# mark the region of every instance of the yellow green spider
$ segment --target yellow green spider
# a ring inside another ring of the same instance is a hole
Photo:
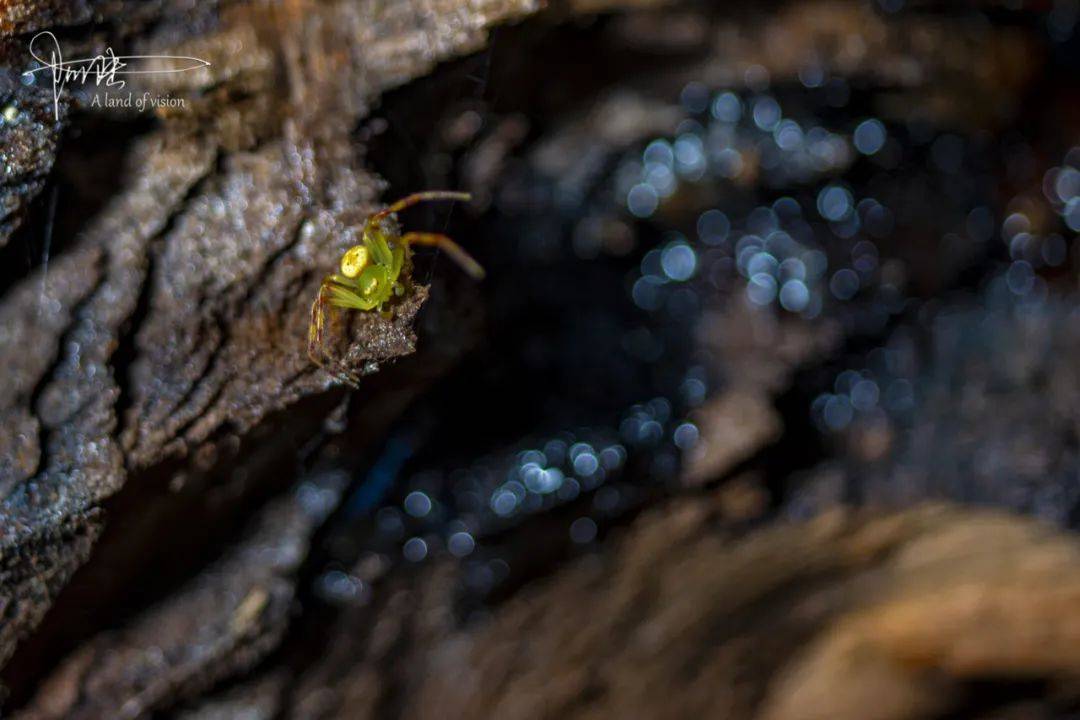
[[[394,214],[420,202],[439,200],[471,200],[468,193],[445,191],[427,191],[410,195],[369,216],[363,227],[360,243],[351,247],[342,255],[337,273],[325,276],[311,309],[308,352],[311,361],[325,369],[332,369],[337,377],[353,385],[357,385],[358,377],[339,362],[332,359],[324,346],[327,306],[360,311],[384,311],[385,304],[393,298],[402,296],[405,292],[401,277],[404,268],[409,267],[413,245],[433,246],[443,250],[474,278],[481,279],[484,274],[483,268],[457,244],[444,234],[409,232],[402,234]],[[327,359],[333,367],[327,368]]]

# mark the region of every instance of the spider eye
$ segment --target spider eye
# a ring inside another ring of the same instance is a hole
[[[340,271],[342,275],[348,278],[356,278],[360,273],[369,264],[369,253],[366,247],[362,245],[357,245],[346,251],[341,260],[340,265]]]

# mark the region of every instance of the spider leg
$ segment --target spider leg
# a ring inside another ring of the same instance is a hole
[[[309,327],[308,355],[310,360],[319,367],[325,368],[325,364],[322,360],[325,355],[323,343],[327,300],[326,290],[331,286],[328,280],[324,280],[319,289],[317,296],[311,307],[311,317]]]
[[[369,226],[375,224],[381,219],[419,203],[436,200],[455,200],[468,201],[472,199],[469,193],[450,191],[426,191],[412,194],[398,200],[382,210],[370,216],[367,222]]]
[[[327,309],[327,305],[355,307],[364,301],[359,296],[333,283],[332,279],[328,277],[321,285],[316,298],[312,305],[309,332],[308,354],[310,359],[314,364],[330,373],[337,379],[355,388],[359,386],[359,376],[349,370],[342,361],[332,358],[326,349],[324,342]],[[348,301],[343,304],[342,300]]]
[[[462,248],[450,238],[445,235],[434,233],[408,232],[401,236],[400,242],[405,245],[420,245],[436,247],[446,252],[463,270],[476,279],[483,279],[485,272],[478,262],[474,259]]]
[[[341,362],[335,362],[332,368],[326,368],[328,372],[332,373],[336,379],[348,385],[354,389],[358,389],[360,385],[360,377],[351,371]]]
[[[363,296],[351,289],[332,282],[329,286],[330,298],[329,302],[332,306],[363,311],[371,310],[377,307],[379,303]],[[337,378],[355,388],[359,387],[360,377],[349,369],[342,359],[333,359],[332,368]]]
[[[334,284],[330,284],[329,287],[331,295],[330,304],[339,307],[365,311],[373,309],[379,305],[379,302],[367,298],[351,289]]]

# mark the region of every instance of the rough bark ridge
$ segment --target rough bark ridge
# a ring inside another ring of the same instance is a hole
[[[500,717],[718,717],[769,720],[857,719],[900,720],[942,716],[963,706],[971,684],[997,676],[1023,677],[1048,683],[1047,697],[1075,698],[1080,668],[1080,623],[1065,619],[1080,597],[1080,585],[1074,580],[1080,552],[1077,541],[1038,524],[1001,515],[931,506],[882,518],[834,511],[808,523],[777,525],[738,540],[730,539],[715,505],[686,499],[646,515],[606,553],[590,558],[506,604],[492,621],[466,633],[418,624],[400,632],[420,633],[423,652],[404,661],[403,717],[439,718]],[[340,686],[320,676],[309,689],[312,702],[318,687],[343,700],[334,717],[376,717],[360,708],[371,693],[377,657],[368,654]],[[440,617],[435,611],[409,613],[405,608],[439,601],[446,580],[434,572],[412,602],[400,597],[400,622]],[[367,653],[377,653],[378,634],[371,634]],[[336,657],[326,666],[342,668],[342,657]]]

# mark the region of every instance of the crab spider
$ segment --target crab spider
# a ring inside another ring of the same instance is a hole
[[[342,255],[337,272],[326,276],[311,307],[308,352],[310,359],[320,367],[333,370],[337,377],[355,386],[359,378],[338,361],[331,358],[324,345],[324,335],[328,308],[333,307],[364,312],[383,309],[388,301],[405,293],[405,287],[401,281],[402,270],[409,265],[413,245],[431,246],[443,250],[470,275],[479,280],[484,274],[483,268],[454,241],[442,234],[422,232],[402,232],[393,214],[419,203],[437,200],[471,200],[468,193],[445,191],[427,191],[410,195],[369,216],[363,226],[360,243],[351,247]]]

